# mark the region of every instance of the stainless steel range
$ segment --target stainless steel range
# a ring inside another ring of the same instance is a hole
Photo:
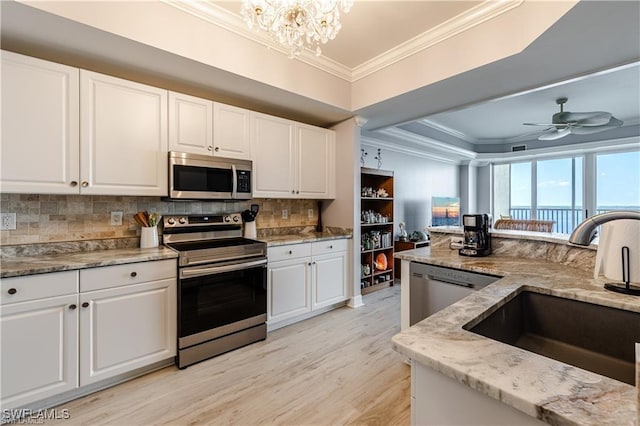
[[[242,219],[240,213],[220,215],[206,215],[164,216],[163,221],[164,244],[179,253],[178,288],[178,347],[177,364],[180,369],[203,360],[266,338],[267,285],[266,244],[242,237]]]

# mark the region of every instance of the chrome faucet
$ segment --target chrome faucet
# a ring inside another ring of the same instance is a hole
[[[614,220],[625,219],[633,219],[640,220],[640,211],[611,211],[592,216],[586,219],[574,229],[569,238],[569,242],[577,245],[588,246],[595,236],[594,232],[598,226]]]

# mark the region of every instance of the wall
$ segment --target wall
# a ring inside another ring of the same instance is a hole
[[[421,157],[382,149],[382,169],[394,171],[394,232],[398,233],[398,222],[404,222],[408,233],[418,230],[422,231],[427,226],[431,226],[431,200],[432,196],[453,197],[459,196],[459,173],[457,165],[444,163]],[[378,162],[374,159],[378,148],[363,144],[362,146],[368,154],[365,160],[365,166],[376,168]]]
[[[94,196],[76,195],[54,195],[8,194],[2,193],[0,197],[0,213],[11,212],[16,214],[17,230],[7,231],[0,231],[0,245],[6,245],[87,240],[113,238],[129,238],[139,236],[139,227],[132,218],[134,213],[145,210],[162,214],[184,214],[240,212],[249,208],[252,202],[261,206],[256,222],[257,229],[308,226],[315,226],[317,222],[317,202],[313,200],[282,200],[260,199],[249,202],[166,202],[157,197]],[[124,212],[123,224],[119,226],[110,226],[110,214],[113,210]],[[282,219],[282,209],[288,209],[288,219]],[[313,210],[313,218],[308,217],[308,209]]]

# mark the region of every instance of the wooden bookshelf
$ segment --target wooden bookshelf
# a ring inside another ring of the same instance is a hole
[[[394,184],[393,171],[365,168],[361,168],[361,196],[360,200],[361,212],[361,291],[363,295],[394,285],[394,265],[393,206]],[[387,268],[383,270],[376,269],[376,258],[380,255],[385,255],[387,263]],[[386,196],[379,196],[377,192],[381,188],[386,191]],[[365,193],[364,188],[371,188],[372,192]],[[362,212],[373,212],[372,215],[363,215]]]

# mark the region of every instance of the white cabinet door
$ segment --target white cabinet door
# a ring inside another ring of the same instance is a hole
[[[213,148],[212,144],[213,136],[213,101],[173,92],[169,92],[169,150],[176,151],[207,155],[211,155]]]
[[[312,282],[313,300],[312,309],[316,309],[336,303],[341,302],[347,299],[347,252],[336,253],[318,256],[314,257],[312,262],[313,278]]]
[[[295,193],[299,198],[326,199],[335,197],[335,135],[333,131],[316,127],[297,125],[297,166],[298,186]]]
[[[251,160],[251,111],[240,108],[215,102],[213,105],[213,130],[213,155],[222,157]]]
[[[78,323],[77,294],[4,305],[0,307],[0,321],[2,354],[1,359],[1,407],[6,408],[14,408],[74,389],[78,386]]]
[[[0,146],[0,182],[3,192],[48,194],[46,193],[70,194],[79,192],[79,69],[9,52],[2,51],[1,93],[2,105],[2,120]]]
[[[158,281],[84,293],[80,293],[80,384],[83,386],[175,356],[176,348],[176,279],[172,278]]]
[[[289,261],[273,262],[268,265],[268,310],[267,314],[269,323],[273,323],[300,315],[311,311],[310,272],[310,258],[302,258]]]
[[[167,91],[157,88],[88,71],[81,70],[80,76],[81,84],[80,104],[81,116],[81,192],[87,194],[161,196],[167,196],[167,150]]]
[[[252,118],[253,128],[252,146],[253,172],[253,196],[257,198],[291,198],[295,196],[296,181],[295,172],[295,164],[296,156],[294,140],[294,123],[288,120],[262,114],[254,113]]]

